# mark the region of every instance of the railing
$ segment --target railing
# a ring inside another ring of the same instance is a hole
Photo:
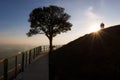
[[[0,60],[0,80],[14,80],[12,79],[16,78],[17,75],[21,72],[23,72],[26,66],[36,60],[39,56],[40,55],[47,53],[48,49],[48,47],[44,46],[40,46],[23,52],[19,52],[18,54],[4,59]]]

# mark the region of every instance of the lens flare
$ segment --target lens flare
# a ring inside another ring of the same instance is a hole
[[[90,32],[98,32],[100,30],[100,26],[97,24],[92,24],[89,29]]]

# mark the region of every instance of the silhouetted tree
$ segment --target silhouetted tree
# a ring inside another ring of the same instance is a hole
[[[30,13],[29,18],[29,22],[31,23],[29,33],[28,31],[27,35],[30,36],[37,34],[44,34],[48,37],[49,41],[49,45],[50,43],[49,48],[50,49],[49,53],[51,53],[53,48],[52,46],[52,42],[53,38],[54,37],[58,34],[62,33],[60,32],[65,32],[69,30],[71,30],[72,25],[69,21],[68,23],[68,19],[70,18],[70,14],[69,16],[68,14],[64,12],[64,8],[63,8],[56,6],[52,5],[47,7],[42,7],[36,8]]]

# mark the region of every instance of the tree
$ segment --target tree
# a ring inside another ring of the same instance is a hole
[[[72,25],[69,21],[68,23],[68,19],[70,18],[70,14],[69,16],[68,14],[64,12],[64,8],[52,5],[51,5],[47,7],[42,7],[36,8],[31,12],[29,16],[29,20],[27,20],[31,23],[29,32],[27,34],[29,37],[33,35],[40,34],[45,34],[49,40],[49,45],[50,43],[49,47],[50,51],[49,49],[49,54],[52,52],[53,48],[52,43],[53,37],[57,36],[55,35],[62,33],[60,32],[65,32],[69,30],[71,30]]]

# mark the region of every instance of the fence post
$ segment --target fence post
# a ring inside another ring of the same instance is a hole
[[[27,66],[28,60],[28,55],[26,50],[26,60],[25,58],[26,62],[25,60],[26,65],[24,66]]]
[[[39,55],[40,49],[38,46],[38,54],[36,55]]]
[[[37,52],[38,50],[37,55],[38,57],[39,53],[39,49],[40,49],[38,46],[37,50],[38,48]]]
[[[23,73],[24,69],[24,59],[25,55],[23,51],[22,56],[22,68],[21,70]]]
[[[18,69],[17,62],[17,56],[15,56],[15,78],[17,75],[17,67]]]
[[[45,46],[43,46],[44,50],[45,53]]]
[[[31,50],[29,50],[29,65],[31,62]]]
[[[35,48],[35,57],[36,59],[37,52],[37,48]]]
[[[4,62],[4,80],[8,80],[8,59],[5,59]]]
[[[40,55],[42,51],[42,47],[40,45],[39,49],[39,53]]]
[[[40,47],[38,47],[38,56],[40,52]]]
[[[33,56],[35,60],[35,49],[34,47],[34,51]]]

